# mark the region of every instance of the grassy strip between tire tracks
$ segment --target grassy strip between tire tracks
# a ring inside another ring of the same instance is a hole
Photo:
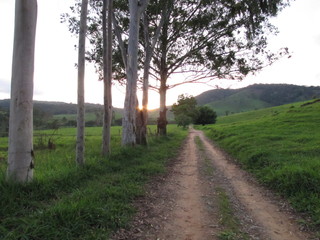
[[[216,125],[197,127],[199,129],[204,130],[207,136],[212,139],[241,163],[243,167],[252,172],[260,181],[287,198],[292,204],[294,208],[311,216],[312,226],[319,227],[320,223],[320,132],[319,128],[320,118],[320,104],[319,100],[313,100],[306,103],[298,103],[233,115],[219,118]]]
[[[21,186],[5,183],[5,170],[6,166],[5,162],[0,162],[0,239],[108,239],[112,232],[127,225],[135,210],[131,205],[134,199],[144,194],[143,186],[153,175],[164,173],[166,162],[175,155],[187,133],[173,126],[169,126],[167,137],[150,136],[148,147],[138,146],[134,148],[120,148],[120,128],[113,128],[112,139],[112,154],[108,159],[100,156],[101,142],[101,128],[87,128],[86,141],[86,166],[79,168],[75,166],[75,129],[61,129],[53,136],[56,146],[55,150],[36,149],[35,172],[35,179],[32,183]],[[0,144],[4,149],[7,139],[0,139]],[[50,134],[45,132],[38,132],[37,135]]]
[[[225,190],[225,189],[220,186],[214,181],[214,190],[216,198],[213,202],[216,202],[219,216],[219,226],[220,224],[222,229],[217,235],[219,240],[245,240],[250,239],[246,233],[242,232],[240,223],[237,217],[235,216],[233,207],[228,195]],[[194,139],[200,153],[201,159],[201,163],[203,167],[202,170],[204,175],[209,178],[214,177],[215,170],[212,164],[212,160],[208,158],[203,144],[199,137],[197,137]]]

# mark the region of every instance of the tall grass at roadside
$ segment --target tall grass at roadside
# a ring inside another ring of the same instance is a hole
[[[82,167],[75,167],[75,129],[60,129],[55,137],[56,150],[36,149],[35,172],[35,178],[33,182],[24,186],[8,184],[4,180],[5,163],[1,163],[0,196],[0,239],[107,239],[112,232],[127,225],[135,210],[132,205],[133,200],[144,194],[143,185],[153,176],[164,172],[166,162],[175,155],[187,133],[173,126],[169,126],[168,137],[149,137],[149,147],[138,146],[134,148],[120,148],[120,139],[119,128],[112,128],[112,152],[110,158],[102,158],[101,153],[101,128],[86,128],[86,165]],[[36,134],[45,134],[50,132],[38,132]]]
[[[297,210],[309,213],[312,217],[314,224],[320,224],[320,134],[319,126],[320,120],[320,101],[310,101],[314,104],[302,105],[305,103],[298,103],[233,115],[219,118],[216,125],[200,127],[197,127],[204,130],[207,135],[233,156],[247,169],[254,173],[260,181],[279,192],[281,195],[286,196]]]

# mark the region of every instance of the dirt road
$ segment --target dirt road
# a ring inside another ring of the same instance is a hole
[[[187,140],[178,158],[169,168],[169,172],[166,176],[160,177],[148,186],[146,197],[137,202],[138,213],[129,230],[121,230],[111,239],[186,240],[233,239],[292,240],[300,240],[309,239],[308,235],[300,231],[295,221],[296,217],[289,212],[287,204],[256,184],[249,175],[228,159],[228,156],[221,151],[205,138],[202,132],[191,129]]]

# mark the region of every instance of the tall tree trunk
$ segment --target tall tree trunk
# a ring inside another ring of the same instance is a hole
[[[166,104],[167,82],[167,76],[166,72],[162,72],[161,74],[161,78],[160,82],[161,82],[159,94],[160,94],[160,108],[158,121],[157,126],[157,133],[160,135],[166,135],[167,133],[167,123],[168,125],[167,118],[167,111]]]
[[[144,44],[145,56],[144,64],[143,87],[142,110],[139,110],[137,117],[137,122],[139,119],[139,124],[137,124],[137,144],[147,145],[147,135],[148,113],[148,101],[149,79],[149,74],[150,64],[153,54],[155,46],[159,39],[162,27],[167,16],[167,12],[165,7],[161,15],[161,19],[153,38],[152,43],[150,42],[149,29],[149,21],[148,16],[145,12],[143,20],[144,38]]]
[[[168,28],[169,22],[168,24],[169,19],[166,19],[166,20],[163,25],[161,41],[161,56],[159,69],[160,71],[160,88],[159,92],[160,96],[160,109],[158,121],[157,126],[157,130],[158,134],[162,135],[166,135],[167,133],[167,118],[166,97],[167,87],[168,71],[167,60],[168,38]]]
[[[147,133],[148,113],[148,99],[149,79],[149,75],[150,61],[147,60],[148,56],[147,55],[145,61],[144,66],[143,87],[142,108],[141,110],[137,108],[137,144],[146,145],[147,145]],[[150,54],[151,55],[150,53],[146,53],[146,55]]]
[[[149,75],[150,63],[152,54],[152,50],[150,44],[149,33],[148,29],[149,27],[149,23],[148,19],[147,14],[144,14],[143,22],[144,30],[144,40],[145,44],[144,48],[145,52],[144,69],[143,80],[143,86],[142,91],[143,89],[142,106],[142,110],[141,110],[137,108],[137,134],[136,138],[137,144],[146,145],[147,145],[147,132],[148,110],[148,101],[149,79]]]
[[[76,155],[76,161],[78,165],[83,165],[85,162],[84,154],[85,150],[84,135],[85,137],[85,122],[84,91],[84,87],[85,65],[85,42],[87,26],[87,12],[88,0],[82,0],[81,10],[80,23],[79,41],[78,64],[78,94],[77,117],[77,132]]]
[[[104,72],[104,113],[103,130],[103,134],[102,155],[106,155],[110,154],[111,150],[110,144],[111,138],[111,131],[112,109],[112,95],[111,91],[112,81],[112,24],[113,4],[113,0],[104,0],[103,3],[103,50]],[[106,18],[107,8],[108,10],[108,17]]]
[[[149,2],[146,0],[142,1],[134,0],[130,0],[129,2],[130,18],[129,29],[128,52],[126,74],[127,75],[126,94],[124,108],[124,112],[122,124],[123,129],[122,134],[122,146],[134,146],[136,143],[136,101],[138,70],[137,66],[138,58],[138,50],[139,28],[139,22],[142,11],[143,11]]]
[[[141,109],[139,109],[139,103],[137,98],[136,103],[136,144],[145,145],[147,144],[146,139],[146,134],[144,134],[143,130],[143,126],[145,125],[144,121],[143,110]],[[144,138],[145,136],[145,140]]]
[[[12,71],[11,93],[10,114],[9,139],[8,157],[7,180],[22,183],[31,181],[33,177],[33,170],[34,166],[33,159],[34,156],[33,151],[33,86],[34,64],[35,36],[36,32],[37,12],[37,0],[16,0],[15,5],[15,19],[14,42],[13,50]]]
[[[148,48],[146,55],[144,65],[143,86],[143,88],[142,109],[139,109],[139,105],[137,101],[136,106],[136,143],[139,144],[143,145],[147,145],[147,133],[148,113],[148,99],[149,79],[149,72],[151,56],[151,53]],[[147,59],[150,57],[150,60]]]

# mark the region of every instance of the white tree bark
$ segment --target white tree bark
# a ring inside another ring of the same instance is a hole
[[[77,117],[77,131],[76,154],[76,161],[78,165],[83,165],[85,162],[84,151],[85,153],[85,144],[84,140],[85,132],[85,109],[84,105],[85,101],[84,98],[85,93],[84,88],[85,64],[85,42],[87,26],[87,12],[88,0],[82,0],[81,10],[80,23],[79,41],[78,62],[78,94]]]
[[[129,0],[130,19],[129,28],[128,52],[127,59],[127,66],[126,71],[127,79],[126,90],[126,94],[124,108],[124,112],[122,124],[123,129],[122,134],[122,145],[130,146],[134,146],[136,143],[136,104],[137,82],[138,75],[137,71],[138,51],[139,27],[139,23],[141,14],[144,10],[148,3],[147,0],[142,1],[136,0]]]
[[[33,161],[34,154],[33,153],[33,86],[34,64],[35,36],[36,32],[37,12],[37,0],[16,0],[15,5],[15,19],[14,42],[13,50],[12,71],[11,92],[10,115],[9,137],[8,160],[7,177],[8,181],[24,183],[32,180],[34,164]]]
[[[112,94],[111,90],[112,84],[112,24],[113,4],[113,0],[103,0],[103,48],[104,76],[104,113],[103,130],[103,134],[102,155],[106,155],[110,154],[111,150],[110,144],[111,138],[111,130],[112,108]],[[106,18],[107,8],[108,10],[108,17]]]

